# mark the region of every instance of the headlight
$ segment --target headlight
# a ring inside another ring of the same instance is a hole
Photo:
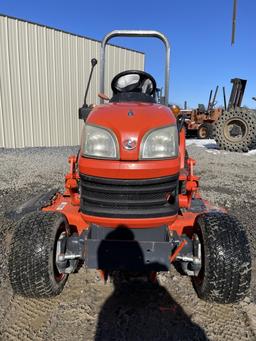
[[[143,139],[141,144],[140,153],[140,159],[157,159],[177,157],[178,153],[178,135],[176,126],[167,126],[167,127],[156,129],[146,134]]]
[[[118,144],[115,135],[110,131],[104,128],[96,126],[85,125],[82,133],[81,146],[81,153],[85,156],[96,158],[101,158],[118,159],[119,157],[118,148]]]

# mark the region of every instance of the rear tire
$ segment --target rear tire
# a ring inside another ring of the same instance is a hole
[[[213,127],[211,123],[209,123],[205,122],[200,125],[197,131],[197,137],[200,139],[208,139],[212,138],[213,134]]]
[[[244,228],[235,218],[223,213],[217,212],[201,214],[197,219],[195,224],[196,232],[201,242],[202,248],[202,268],[198,276],[192,278],[193,285],[199,297],[207,301],[213,301],[219,303],[233,303],[242,300],[247,294],[250,286],[251,274],[251,260],[249,244]]]
[[[35,297],[39,298],[59,295],[63,289],[68,276],[67,274],[59,273],[56,267],[55,259],[56,253],[56,244],[59,237],[62,232],[69,234],[69,230],[68,223],[64,215],[56,212],[34,212],[24,217],[17,224],[12,239],[11,249],[9,259],[9,272],[10,280],[14,293],[29,297]]]
[[[240,108],[235,109],[237,110],[224,111],[218,120],[214,125],[214,130],[213,132],[214,138],[220,148],[228,151],[239,152],[247,152],[252,149],[256,148],[256,111],[248,109]]]

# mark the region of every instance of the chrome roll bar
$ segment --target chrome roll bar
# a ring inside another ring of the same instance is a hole
[[[164,104],[168,106],[169,88],[170,64],[170,44],[166,36],[161,33],[161,32],[153,30],[114,30],[106,35],[103,39],[101,44],[100,67],[100,92],[104,94],[105,86],[105,52],[106,46],[109,40],[113,38],[122,36],[127,37],[152,37],[160,39],[164,43],[166,50],[165,76]],[[104,99],[101,99],[101,103],[103,103]]]

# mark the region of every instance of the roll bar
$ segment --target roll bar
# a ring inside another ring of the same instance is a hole
[[[166,36],[161,33],[161,32],[153,30],[114,30],[106,35],[103,39],[101,44],[100,67],[100,92],[104,94],[105,70],[105,51],[106,45],[111,38],[123,36],[128,37],[152,37],[160,39],[164,43],[166,50],[165,76],[165,89],[164,104],[168,106],[169,89],[169,85],[170,63],[170,44]],[[101,103],[103,103],[103,99],[101,99]]]

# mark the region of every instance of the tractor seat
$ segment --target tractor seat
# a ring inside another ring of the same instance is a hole
[[[114,94],[112,98],[111,97],[110,102],[141,102],[152,103],[156,103],[156,99],[153,97],[143,93],[133,92],[124,92],[122,93]]]

